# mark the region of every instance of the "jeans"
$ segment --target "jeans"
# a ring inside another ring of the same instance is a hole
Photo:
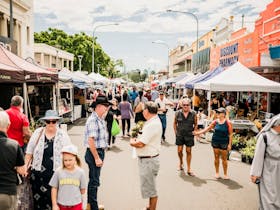
[[[98,210],[98,206],[97,197],[98,186],[100,185],[100,180],[99,182],[100,177],[101,167],[97,167],[95,163],[95,160],[89,148],[86,150],[85,159],[86,163],[88,164],[89,170],[89,174],[88,193],[88,203],[90,204],[91,210]],[[98,155],[103,162],[105,155],[104,149],[97,149]]]
[[[166,114],[158,114],[158,118],[159,117],[162,124],[162,138],[165,138],[166,122]]]

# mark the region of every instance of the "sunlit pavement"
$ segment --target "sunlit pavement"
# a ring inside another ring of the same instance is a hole
[[[197,143],[193,148],[192,169],[197,177],[191,177],[185,174],[184,171],[177,171],[178,163],[176,146],[174,144],[175,140],[173,130],[173,124],[174,112],[170,110],[168,113],[168,126],[166,136],[167,143],[163,143],[160,155],[161,166],[157,181],[159,199],[157,210],[254,210],[258,208],[257,187],[249,181],[249,175],[250,165],[235,161],[229,161],[229,172],[230,180],[214,179],[214,160],[211,145],[206,143]],[[148,201],[141,198],[138,173],[137,159],[132,159],[132,149],[129,145],[129,139],[118,136],[114,146],[106,152],[105,162],[101,174],[101,183],[98,196],[99,203],[104,205],[106,210],[141,210],[146,206]],[[84,162],[84,152],[83,141],[84,125],[85,119],[81,119],[72,126],[69,126],[69,134],[74,144],[79,147],[80,157]],[[83,162],[83,167],[88,175],[87,165]],[[219,168],[222,176],[222,167]]]

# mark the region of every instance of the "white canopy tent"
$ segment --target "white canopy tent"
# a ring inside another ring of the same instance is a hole
[[[88,77],[89,77],[94,80],[94,81],[98,83],[102,83],[105,84],[110,82],[111,81],[107,78],[98,73],[95,73],[93,72],[89,74]]]
[[[194,89],[201,89],[210,91],[209,96],[211,95],[211,91],[228,91],[243,92],[241,91],[261,92],[280,93],[280,83],[269,80],[254,72],[243,65],[239,62],[238,62],[231,66],[227,69],[216,76],[206,81],[201,82],[194,85]],[[208,109],[208,113],[210,113],[210,101],[209,99]]]
[[[216,76],[206,81],[201,82],[194,85],[194,89],[200,89],[212,91],[234,91],[238,92],[240,91],[263,92],[269,92],[280,93],[280,83],[269,80],[254,72],[243,65],[239,61],[227,69]]]

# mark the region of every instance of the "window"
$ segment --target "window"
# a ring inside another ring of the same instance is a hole
[[[27,39],[27,45],[30,45],[30,28],[28,25],[26,29],[27,37],[26,35]]]

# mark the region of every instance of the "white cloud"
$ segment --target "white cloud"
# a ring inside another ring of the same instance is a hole
[[[134,68],[140,65],[145,66],[153,65],[161,68],[166,66],[166,51],[153,46],[150,51],[151,54],[161,53],[161,57],[146,58],[141,54],[146,53],[146,49],[141,49],[143,43],[152,42],[156,34],[168,37],[168,43],[171,48],[186,43],[191,44],[196,38],[196,21],[192,16],[184,14],[175,14],[166,12],[167,9],[192,12],[199,18],[199,36],[215,27],[222,17],[227,18],[234,14],[234,24],[237,28],[241,26],[241,13],[236,13],[249,5],[252,9],[245,11],[245,26],[254,26],[254,22],[261,11],[265,10],[266,5],[273,0],[183,0],[120,0],[122,1],[112,0],[36,0],[34,3],[34,12],[42,17],[47,26],[44,28],[53,27],[61,28],[65,26],[70,31],[76,33],[83,31],[91,33],[95,25],[113,23],[119,20],[120,26],[102,27],[98,28],[98,32],[123,32],[122,35],[126,32],[141,33],[142,37],[137,39],[140,43],[131,43],[135,48],[124,48],[128,51],[123,51],[123,48],[114,49],[114,45],[109,45],[107,40],[102,43],[104,47],[108,49],[114,58],[121,58],[129,65]],[[165,40],[161,36],[155,39],[160,39]],[[252,17],[248,14],[254,14]]]

